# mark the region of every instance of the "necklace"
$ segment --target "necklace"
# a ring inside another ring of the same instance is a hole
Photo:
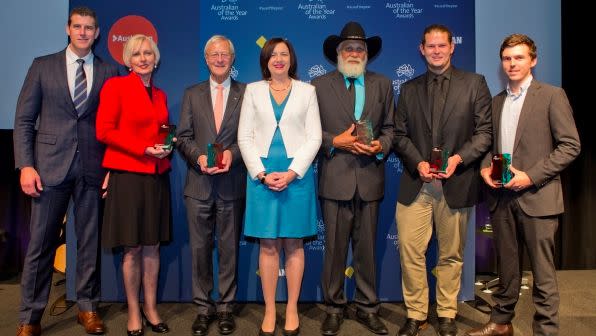
[[[278,89],[274,88],[271,84],[271,81],[269,81],[269,86],[271,90],[279,92],[279,91],[283,91],[287,90],[291,87],[292,83],[291,79],[289,83],[285,88]]]

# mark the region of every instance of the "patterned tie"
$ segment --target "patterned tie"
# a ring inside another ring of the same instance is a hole
[[[223,117],[223,99],[224,101],[223,94],[223,85],[219,84],[218,84],[216,88],[217,90],[216,98],[214,108],[214,116],[216,128],[216,132],[219,133]]]
[[[77,59],[76,61],[79,65],[76,71],[75,84],[74,95],[73,102],[79,116],[84,112],[86,104],[87,98],[87,84],[86,75],[83,67],[85,62],[83,59]]]

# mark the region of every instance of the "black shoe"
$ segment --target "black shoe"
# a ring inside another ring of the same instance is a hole
[[[137,330],[127,330],[127,336],[143,336],[144,334],[144,333],[143,329],[139,329]]]
[[[426,320],[421,321],[411,318],[407,318],[406,322],[403,327],[399,330],[397,336],[416,336],[420,330],[422,330],[426,329],[428,325]]]
[[[457,334],[457,329],[454,318],[440,317],[438,319],[439,325],[438,332],[439,336],[456,336]]]
[[[212,321],[212,317],[206,314],[198,314],[194,322],[193,321],[192,329],[193,335],[198,336],[203,336],[208,334],[209,326],[209,325]]]
[[[149,320],[146,316],[143,310],[141,310],[141,314],[146,326],[150,327],[153,332],[158,333],[167,333],[169,332],[169,328],[167,324],[163,322],[160,322],[154,325]]]
[[[227,335],[233,333],[236,328],[236,324],[235,323],[234,318],[231,312],[220,312],[217,314],[218,320],[218,325],[219,333],[223,335]]]
[[[284,328],[282,331],[282,334],[285,336],[298,336],[299,334],[299,327],[296,328],[292,330],[288,330]]]
[[[323,335],[334,335],[338,334],[341,325],[343,321],[343,314],[341,313],[327,313],[326,317],[322,325],[321,326],[321,331]]]
[[[384,324],[379,318],[377,313],[368,313],[359,309],[358,309],[356,313],[356,317],[358,321],[362,324],[370,331],[374,333],[383,335],[388,334],[387,328]]]
[[[262,330],[264,329],[260,328],[259,333],[258,335],[261,336],[275,336],[275,329],[271,332],[266,332]]]

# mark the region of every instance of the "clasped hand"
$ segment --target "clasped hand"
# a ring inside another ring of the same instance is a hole
[[[461,161],[461,157],[457,154],[456,154],[448,158],[447,162],[447,166],[444,173],[434,173],[430,171],[430,166],[429,162],[425,161],[420,162],[417,167],[421,180],[428,183],[435,179],[446,179],[452,176]]]
[[[266,175],[264,180],[264,184],[271,190],[280,192],[286,189],[291,182],[296,178],[297,174],[291,170],[286,171],[288,172],[273,172]]]
[[[379,140],[373,140],[370,145],[363,144],[358,142],[356,136],[352,135],[356,126],[353,123],[350,127],[343,132],[333,138],[333,147],[339,149],[350,152],[356,155],[368,155],[370,156],[375,155],[382,151],[382,146]]]
[[[229,172],[232,161],[232,152],[229,150],[224,150],[223,154],[222,163],[224,165],[223,169],[216,166],[212,167],[208,167],[208,160],[206,155],[200,155],[197,161],[199,165],[201,170],[204,174],[212,175]]]

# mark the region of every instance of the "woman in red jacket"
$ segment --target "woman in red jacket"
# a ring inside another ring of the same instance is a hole
[[[97,116],[97,139],[107,145],[102,165],[110,171],[107,191],[102,232],[102,243],[105,248],[124,247],[122,270],[128,306],[127,335],[143,335],[143,317],[154,332],[168,333],[169,328],[161,319],[156,308],[156,295],[160,260],[159,253],[160,243],[170,241],[170,189],[168,173],[170,166],[168,156],[172,150],[163,147],[163,141],[160,137],[160,126],[168,124],[168,113],[165,93],[153,85],[151,76],[159,61],[159,50],[151,38],[143,35],[134,35],[124,46],[123,60],[130,70],[129,76],[111,78],[102,88]],[[139,291],[142,282],[145,301],[142,310],[139,302]]]

